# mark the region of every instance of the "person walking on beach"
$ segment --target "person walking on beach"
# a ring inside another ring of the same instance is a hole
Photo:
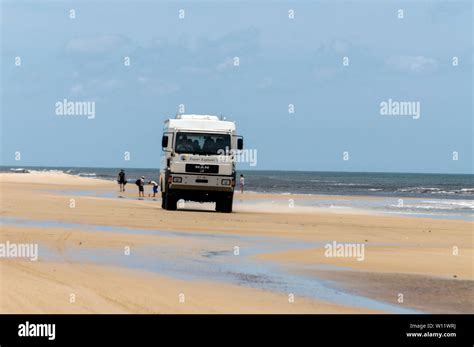
[[[145,176],[140,176],[142,177],[136,180],[138,181],[135,182],[138,187],[139,193],[139,198],[142,197],[144,197],[144,190],[145,180]]]
[[[242,195],[244,191],[245,179],[242,173],[240,176],[240,189]]]
[[[155,198],[157,193],[158,193],[158,186],[157,182],[152,180],[153,181],[149,181],[149,184],[153,185],[152,186],[153,194],[153,198]]]
[[[126,180],[126,176],[124,171],[123,169],[119,172],[118,177],[118,181],[117,179],[120,188],[120,192],[125,192],[125,186],[127,182]]]

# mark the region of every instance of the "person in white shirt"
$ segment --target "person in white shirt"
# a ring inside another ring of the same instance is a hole
[[[157,182],[152,180],[148,183],[152,185],[153,193],[153,198],[155,198],[157,193],[158,193],[158,186]]]
[[[244,176],[241,173],[240,178],[240,190],[243,195],[244,190],[245,180]]]

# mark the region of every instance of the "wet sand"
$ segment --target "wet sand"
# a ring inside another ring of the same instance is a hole
[[[446,313],[471,314],[474,312],[474,284],[472,280],[455,280],[430,276],[399,273],[381,273],[362,271],[319,271],[315,270],[309,274],[318,278],[324,278],[331,281],[352,293],[368,296],[375,299],[405,307],[410,307],[421,312],[428,312],[437,314]]]
[[[299,298],[290,304],[286,296],[243,287],[213,283],[177,280],[152,273],[137,270],[63,262],[34,263],[30,262],[9,260],[2,264],[2,289],[0,305],[1,313],[223,313],[227,312],[238,313],[313,313],[336,312],[359,313],[363,310]]]
[[[310,313],[397,312],[401,310],[428,312],[472,312],[472,286],[473,222],[373,215],[362,212],[333,211],[298,205],[299,201],[310,198],[304,195],[236,194],[234,214],[213,213],[211,204],[186,204],[180,211],[163,211],[159,199],[136,200],[136,187],[128,184],[126,193],[119,193],[117,185],[113,182],[54,173],[0,174],[1,209],[2,221],[0,242],[40,243],[40,258],[38,262],[21,259],[0,259],[0,312],[175,312],[218,313],[249,312]],[[362,243],[366,246],[364,262],[351,258],[329,258],[324,256],[324,244],[332,241]],[[403,305],[392,298],[394,292],[403,292],[406,299]],[[274,200],[283,201],[294,200],[294,207],[269,203]],[[68,303],[70,292],[79,293],[76,304]],[[178,301],[179,293],[185,293],[185,304]],[[452,255],[453,246],[459,247],[459,255]],[[355,199],[355,197],[331,197],[331,199]],[[129,247],[131,255],[124,255],[124,247]],[[290,293],[296,297],[293,303],[288,300]]]

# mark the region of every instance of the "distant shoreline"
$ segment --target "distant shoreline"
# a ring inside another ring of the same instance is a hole
[[[329,174],[333,173],[342,174],[389,174],[424,175],[435,175],[474,176],[474,172],[470,173],[455,173],[433,172],[416,172],[394,171],[342,171],[320,170],[287,170],[277,169],[273,170],[265,169],[243,169],[238,171],[251,173],[249,172],[264,173],[269,172],[302,173],[325,173]],[[49,169],[53,170],[66,169],[96,169],[119,170],[123,169],[126,170],[158,170],[161,168],[143,167],[105,167],[83,166],[45,166],[29,165],[25,166],[7,165],[0,165],[0,172],[7,172],[3,169],[13,169],[17,168],[32,169]]]
[[[335,212],[356,213],[451,220],[459,220],[470,221],[474,220],[474,187],[462,188],[463,180],[446,185],[446,178],[442,177],[431,184],[427,184],[427,179],[423,176],[420,182],[427,187],[419,186],[419,178],[412,182],[407,178],[395,176],[387,181],[376,176],[357,175],[327,176],[322,177],[290,175],[277,172],[269,172],[269,174],[255,174],[245,173],[248,184],[244,196],[236,191],[234,199],[237,201],[243,197],[253,204],[270,204],[275,208],[281,208],[286,205],[293,204],[308,211],[312,209]],[[55,180],[61,175],[86,179],[90,179],[101,184],[113,184],[116,179],[117,170],[111,169],[101,170],[97,168],[82,168],[77,171],[42,168],[42,170],[33,170],[29,171],[31,175],[37,175],[39,182],[44,183]],[[136,189],[134,182],[136,177],[145,176],[147,180],[158,180],[159,172],[155,170],[138,169],[134,171],[126,170],[128,184],[126,189],[134,193]],[[0,175],[28,176],[30,174],[14,171],[1,172]],[[88,196],[107,197],[113,192],[104,193],[91,191]]]

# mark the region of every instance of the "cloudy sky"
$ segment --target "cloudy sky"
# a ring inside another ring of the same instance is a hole
[[[239,133],[245,137],[245,146],[258,151],[258,165],[253,169],[469,173],[473,173],[472,106],[473,39],[472,34],[473,11],[471,1],[352,1],[235,2],[69,1],[2,1],[1,32],[1,164],[26,166],[159,167],[162,121],[175,115],[180,104],[184,104],[187,113],[221,114],[236,121]],[[56,115],[55,103],[62,100],[95,102],[95,118]],[[380,115],[380,103],[388,100],[420,103],[420,117]],[[131,161],[125,162],[123,152],[130,152]],[[21,152],[21,161],[15,161],[15,152]],[[343,160],[343,152],[348,152],[350,160]],[[289,18],[289,9],[294,9],[294,19]],[[130,58],[130,66],[124,64],[125,56]],[[294,113],[289,113],[289,104],[294,104]],[[239,57],[239,66],[234,65],[234,57]],[[458,160],[453,160],[453,152],[458,152]]]

